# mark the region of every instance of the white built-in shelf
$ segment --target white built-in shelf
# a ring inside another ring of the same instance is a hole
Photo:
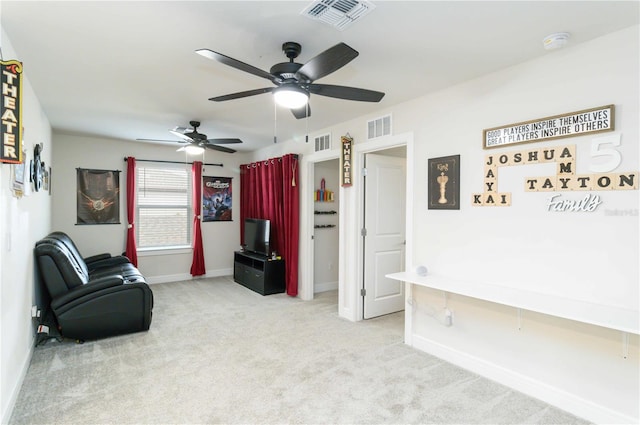
[[[608,328],[634,334],[640,334],[640,317],[638,311],[629,309],[573,299],[503,286],[459,280],[431,274],[423,276],[413,272],[401,272],[386,275],[388,278],[434,289],[509,306]]]

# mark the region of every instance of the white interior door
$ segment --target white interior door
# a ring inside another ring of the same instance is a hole
[[[363,317],[366,319],[404,310],[404,287],[401,282],[385,278],[386,274],[404,271],[406,242],[405,235],[406,184],[406,159],[376,154],[366,154],[366,172],[364,212],[365,233],[364,240],[364,300]]]

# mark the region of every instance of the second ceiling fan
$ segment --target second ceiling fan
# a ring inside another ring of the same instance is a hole
[[[272,92],[278,103],[290,109],[295,117],[299,119],[310,116],[310,108],[308,104],[309,95],[314,94],[341,99],[368,102],[378,102],[384,97],[385,93],[359,88],[344,86],[313,83],[317,80],[341,68],[358,56],[358,52],[344,43],[340,43],[319,54],[304,64],[293,62],[301,51],[301,44],[294,42],[284,42],[282,49],[290,62],[277,63],[267,72],[258,68],[209,49],[198,49],[196,53],[237,69],[271,81],[275,86],[239,92],[210,98],[210,100],[219,102]]]
[[[206,134],[198,132],[197,129],[200,125],[200,121],[192,120],[190,122],[191,128],[181,127],[176,127],[169,132],[181,140],[147,139],[139,138],[135,140],[144,141],[166,142],[182,144],[182,147],[178,150],[186,150],[190,147],[201,148],[198,150],[210,149],[228,153],[235,153],[236,150],[223,146],[218,146],[222,144],[235,144],[242,143],[242,140],[235,138],[220,138],[208,139]]]

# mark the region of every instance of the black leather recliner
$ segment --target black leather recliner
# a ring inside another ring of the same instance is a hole
[[[152,321],[153,293],[136,267],[125,256],[112,256],[106,253],[84,259],[69,236],[61,232],[53,232],[36,243],[35,250],[36,261],[42,278],[51,298],[51,308],[62,336],[82,340],[95,339],[122,334],[148,330]]]

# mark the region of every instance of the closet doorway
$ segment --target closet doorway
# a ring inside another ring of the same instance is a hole
[[[339,158],[313,163],[314,200],[313,205],[313,295],[323,292],[333,291],[337,294],[339,278],[339,231],[339,207],[340,203]]]

